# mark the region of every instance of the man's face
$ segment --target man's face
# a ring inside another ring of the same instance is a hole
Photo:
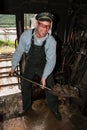
[[[51,22],[47,21],[38,21],[37,24],[36,35],[38,38],[42,38],[42,37],[46,36],[46,35],[50,29],[51,25]]]

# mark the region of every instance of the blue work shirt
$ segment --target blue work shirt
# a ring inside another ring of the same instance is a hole
[[[46,63],[43,73],[42,77],[46,78],[50,75],[54,68],[56,63],[56,43],[57,45],[56,41],[52,35],[48,34],[44,37],[40,39],[37,39],[35,34],[35,30],[33,34],[34,36],[34,44],[40,46],[42,45],[44,40],[46,39],[45,49],[46,57]],[[15,69],[16,69],[16,68],[19,63],[24,52],[27,53],[28,53],[29,50],[31,45],[32,31],[32,29],[30,29],[28,30],[23,32],[22,35],[21,35],[19,40],[19,44],[15,51],[13,55],[12,62],[12,68]]]

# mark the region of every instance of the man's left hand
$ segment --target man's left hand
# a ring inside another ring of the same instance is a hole
[[[41,83],[42,87],[40,88],[44,89],[46,85],[46,78],[43,77],[41,80]]]

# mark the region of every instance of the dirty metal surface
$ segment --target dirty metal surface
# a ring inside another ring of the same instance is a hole
[[[3,123],[3,130],[84,130],[82,129],[86,130],[87,128],[87,118],[86,118],[80,114],[78,110],[72,111],[71,110],[68,106],[62,104],[61,106],[60,104],[60,111],[62,115],[62,121],[58,121],[54,116],[52,112],[51,112],[47,106],[46,100],[37,100],[33,102],[32,107],[33,111],[29,111],[27,115],[22,117],[13,118],[5,121]]]

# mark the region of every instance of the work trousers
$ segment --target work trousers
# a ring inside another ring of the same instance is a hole
[[[32,92],[32,84],[29,82],[25,80],[23,80],[22,89],[22,94],[23,108],[25,111],[29,109],[31,107],[32,103],[32,94],[31,96]],[[52,95],[49,91],[50,90],[45,89],[44,91],[46,95],[47,103],[48,101],[48,107],[52,110],[50,111],[56,112],[58,108],[58,100],[56,96]],[[47,85],[46,83],[47,87],[52,88],[54,85],[54,80],[52,76],[51,74],[47,79]],[[25,77],[28,78],[32,80],[34,76],[34,73],[30,72],[32,73],[28,73],[30,74]],[[40,77],[40,74],[39,75]]]

